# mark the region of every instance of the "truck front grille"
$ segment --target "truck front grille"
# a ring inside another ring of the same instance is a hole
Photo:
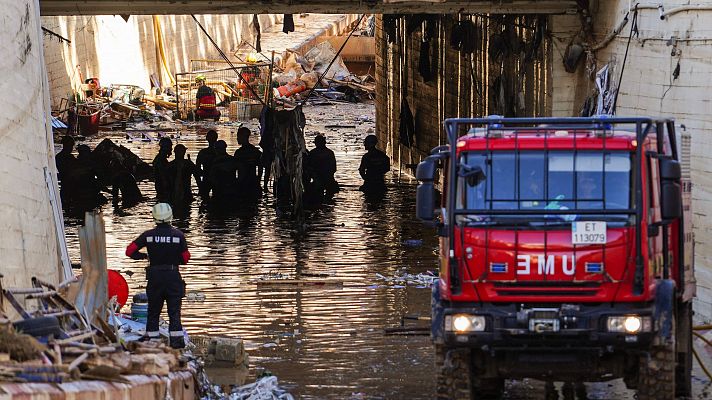
[[[494,287],[498,294],[502,296],[529,296],[533,297],[560,296],[585,297],[593,296],[597,295],[600,284],[596,282],[583,282],[579,283],[563,282],[519,282],[515,283],[495,283]]]

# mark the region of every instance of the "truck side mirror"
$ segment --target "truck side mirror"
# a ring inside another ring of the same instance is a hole
[[[680,163],[676,160],[671,159],[667,158],[660,158],[659,161],[660,176],[662,180],[681,181],[681,167]]]
[[[682,216],[682,193],[680,184],[677,182],[667,180],[663,180],[661,184],[661,214],[662,218],[667,220],[679,218]]]
[[[427,222],[432,222],[435,218],[436,197],[434,187],[434,182],[439,158],[435,156],[429,156],[418,164],[416,172],[416,179],[422,182],[417,186],[416,197],[416,217],[422,221]]]
[[[676,160],[668,158],[661,158],[659,161],[659,168],[661,180],[661,215],[663,219],[675,219],[682,217],[682,193],[680,181],[681,179],[681,168],[680,163]]]
[[[418,185],[416,195],[416,217],[422,221],[427,222],[433,222],[435,219],[435,207],[436,198],[433,182],[424,182]]]
[[[434,182],[439,158],[435,156],[429,156],[418,164],[416,171],[416,178],[418,181],[429,182]]]

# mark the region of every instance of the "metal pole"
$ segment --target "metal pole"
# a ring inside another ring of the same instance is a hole
[[[273,81],[274,62],[275,52],[273,49],[271,53],[271,58],[269,74],[268,80],[267,91],[267,96],[266,98],[268,107],[273,108],[273,91],[272,89]]]

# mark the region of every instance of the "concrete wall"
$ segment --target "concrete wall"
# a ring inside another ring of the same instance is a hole
[[[672,116],[692,133],[693,222],[696,246],[695,261],[698,287],[695,308],[699,318],[712,320],[712,217],[712,99],[712,10],[672,11],[683,5],[712,8],[712,0],[665,1],[665,12],[674,12],[661,21],[656,2],[641,2],[638,20],[639,37],[632,38],[618,100],[617,115],[654,116]],[[585,65],[580,65],[576,73],[570,74],[564,71],[560,56],[556,56],[553,64],[554,86],[553,114],[562,116],[577,115],[584,98],[592,93],[594,84],[585,77]],[[594,43],[598,43],[622,21],[630,3],[626,0],[600,0],[598,9],[593,11]],[[614,68],[613,79],[617,83],[623,61],[631,25],[629,23],[610,44],[595,53],[599,68],[609,61]],[[562,54],[566,46],[581,26],[576,16],[553,16],[552,33],[555,38],[555,55]],[[679,62],[679,77],[672,76]],[[671,40],[672,36],[677,38],[676,45]]]
[[[457,15],[434,16],[437,22],[436,37],[430,42],[437,59],[430,64],[436,65],[434,79],[427,83],[418,71],[423,34],[420,27],[408,34],[408,17],[398,19],[396,28],[398,39],[390,44],[384,29],[384,18],[378,17],[376,35],[377,129],[380,145],[391,156],[393,165],[410,171],[434,147],[448,142],[442,126],[443,119],[454,117],[477,117],[495,114],[510,116],[541,116],[550,114],[550,72],[551,44],[545,37],[535,52],[532,62],[522,63],[522,52],[514,52],[495,61],[488,57],[492,35],[503,33],[505,19],[473,16],[473,21],[478,28],[474,54],[467,54],[454,49],[450,44],[453,26],[459,20]],[[404,97],[408,101],[415,123],[415,144],[411,147],[399,146],[399,132],[401,104]],[[514,28],[514,35],[528,47],[533,43],[534,29],[528,28],[536,25],[537,16],[508,17]],[[504,88],[501,92],[496,87],[496,82],[504,82]],[[503,105],[502,96],[511,102],[509,106]],[[542,17],[545,25],[547,17]]]
[[[149,75],[161,71],[164,85],[169,84],[169,79],[158,62],[156,37],[154,33],[154,21],[152,16],[131,16],[128,21],[117,15],[113,16],[90,16],[42,17],[42,26],[70,40],[71,44],[63,43],[50,36],[45,36],[44,45],[53,106],[58,107],[59,99],[65,98],[87,77],[98,77],[103,87],[112,84],[132,84],[150,89]],[[218,53],[190,15],[157,16],[163,32],[164,50],[171,73],[189,71],[189,59],[205,58],[221,59]],[[197,18],[227,55],[231,56],[244,39],[254,45],[254,32],[251,15],[204,15]],[[282,18],[275,15],[261,15],[260,20],[261,29],[266,29]]]
[[[0,15],[0,49],[3,55],[0,59],[0,73],[5,79],[0,80],[0,108],[3,116],[0,120],[0,226],[0,274],[4,275],[3,287],[30,287],[30,277],[37,276],[54,283],[60,279],[60,273],[57,235],[45,177],[45,169],[49,169],[51,175],[55,175],[51,134],[48,133],[45,117],[48,105],[43,58],[42,39],[39,23],[38,0],[0,0],[0,7],[4,11]],[[56,188],[56,175],[51,185]]]

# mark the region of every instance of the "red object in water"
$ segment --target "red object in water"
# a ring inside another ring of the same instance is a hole
[[[99,130],[100,115],[100,111],[97,111],[88,115],[79,114],[78,116],[79,132],[84,136],[92,136],[97,134]]]
[[[129,288],[127,283],[123,276],[118,272],[114,270],[108,270],[108,297],[109,299],[116,295],[117,299],[117,303],[122,307],[126,304],[128,298],[129,292]]]

